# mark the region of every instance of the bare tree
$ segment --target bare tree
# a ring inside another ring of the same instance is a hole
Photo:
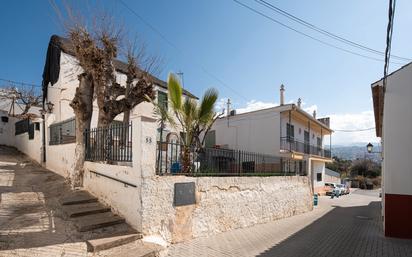
[[[73,187],[83,186],[83,167],[85,159],[84,131],[90,128],[91,120],[93,112],[94,86],[94,82],[100,78],[99,70],[103,69],[99,64],[101,60],[101,54],[89,32],[81,26],[73,26],[69,32],[69,36],[72,42],[74,48],[74,52],[79,64],[83,69],[83,73],[78,76],[79,81],[79,85],[76,89],[75,95],[70,104],[73,109],[75,115],[76,127],[75,163],[70,175],[70,181]]]
[[[8,86],[10,87],[5,87],[2,91],[0,95],[0,99],[9,100],[11,104],[10,109],[10,113],[8,114],[18,117],[26,117],[29,113],[31,107],[35,106],[39,107],[41,105],[41,101],[42,97],[41,94],[37,93],[34,87],[24,88],[26,87],[16,88],[18,87]],[[15,114],[13,109],[17,103],[17,105],[22,105],[22,112],[18,114]]]
[[[90,27],[83,25],[80,18],[75,18],[71,15],[72,21],[70,25],[66,25],[69,37],[73,46],[75,56],[83,70],[83,73],[79,75],[79,84],[74,97],[70,105],[74,110],[76,122],[76,140],[75,163],[70,179],[73,186],[81,186],[82,184],[84,157],[85,159],[84,130],[90,129],[90,125],[93,112],[93,101],[96,100],[98,107],[98,127],[108,127],[117,115],[125,113],[125,119],[129,120],[130,110],[140,103],[149,100],[145,97],[153,98],[153,78],[147,71],[138,66],[141,61],[143,46],[136,56],[133,52],[129,52],[126,57],[127,61],[127,70],[121,70],[126,73],[127,79],[126,86],[122,86],[116,81],[117,77],[116,73],[119,63],[117,59],[119,56],[119,51],[122,47],[122,26],[117,25],[105,17],[99,17],[100,23]],[[154,60],[149,67],[154,67]],[[68,14],[72,13],[68,8]]]

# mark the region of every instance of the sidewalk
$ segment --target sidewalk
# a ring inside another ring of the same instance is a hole
[[[33,163],[23,155],[12,148],[0,146],[0,257],[16,256],[21,257],[25,256],[29,257],[40,256],[60,256],[83,257],[87,255],[87,250],[86,245],[76,230],[71,223],[65,220],[56,212],[58,204],[58,198],[70,190],[62,177],[45,169],[38,165]]]
[[[406,240],[387,238],[383,237],[382,227],[380,219],[380,199],[377,191],[364,191],[360,190],[348,195],[333,199],[326,197],[320,197],[320,206],[316,207],[314,211],[269,223],[223,233],[207,238],[200,238],[171,246],[168,253],[170,257],[179,256],[194,256],[198,257],[211,256],[234,256],[257,256],[261,257],[278,256],[304,257],[309,256],[317,257],[322,256],[334,257],[343,256],[412,256],[412,240]]]

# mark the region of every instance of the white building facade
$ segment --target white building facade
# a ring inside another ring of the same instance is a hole
[[[385,235],[392,237],[412,238],[412,223],[411,219],[412,215],[412,160],[411,156],[412,148],[412,139],[411,135],[412,127],[412,62],[386,76],[386,86],[382,79],[372,84],[372,90],[376,130],[376,135],[381,138],[382,149],[382,174],[383,178],[382,187],[382,212],[384,224]]]
[[[281,172],[295,172],[302,175],[310,175],[314,193],[320,193],[324,190],[325,162],[332,162],[330,148],[332,131],[329,127],[329,118],[317,119],[303,110],[299,105],[291,104],[282,104],[276,107],[239,114],[232,113],[232,114],[217,120],[209,133],[210,137],[206,142],[209,142],[207,146],[212,147],[235,149],[261,153],[282,158],[282,163],[279,167]]]

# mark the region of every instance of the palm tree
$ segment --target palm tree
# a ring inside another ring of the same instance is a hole
[[[199,103],[192,98],[186,97],[183,94],[183,90],[180,82],[176,75],[171,73],[168,78],[168,100],[169,98],[172,113],[169,113],[164,107],[159,104],[155,104],[155,111],[158,115],[160,124],[162,127],[167,120],[171,125],[178,124],[184,135],[182,139],[183,145],[182,161],[183,165],[183,172],[186,173],[190,172],[191,162],[190,154],[192,149],[199,151],[202,147],[207,133],[218,116],[215,111],[215,104],[218,98],[218,94],[217,90],[212,88],[207,90]]]

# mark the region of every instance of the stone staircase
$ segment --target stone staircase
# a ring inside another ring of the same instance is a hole
[[[127,244],[135,243],[139,245],[140,248],[145,249],[144,253],[148,252],[154,256],[157,254],[158,248],[150,246],[146,247],[145,243],[141,242],[142,235],[128,225],[125,221],[125,219],[113,213],[110,207],[107,206],[98,201],[98,199],[86,191],[73,191],[70,195],[65,197],[60,200],[61,208],[64,218],[73,222],[78,231],[83,233],[86,240],[87,248],[89,252],[95,252],[118,247]]]

